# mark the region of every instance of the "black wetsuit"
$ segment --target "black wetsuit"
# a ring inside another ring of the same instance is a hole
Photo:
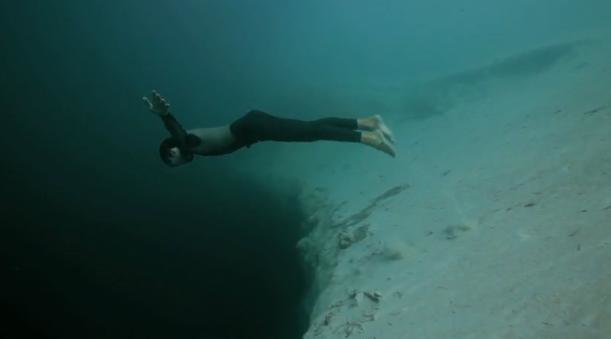
[[[193,130],[187,132],[171,114],[161,116],[166,128],[181,147],[194,153],[204,155],[220,155],[230,153],[245,146],[249,148],[252,144],[263,141],[308,142],[320,140],[330,140],[348,142],[361,142],[361,134],[358,130],[357,119],[337,118],[326,118],[310,121],[282,118],[276,117],[261,111],[253,110],[226,126]]]

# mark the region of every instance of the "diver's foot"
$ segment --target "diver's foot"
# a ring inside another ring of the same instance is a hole
[[[385,138],[389,140],[392,143],[394,143],[394,136],[392,132],[388,126],[384,122],[382,118],[379,114],[374,115],[363,119],[358,119],[358,125],[360,129],[371,131],[380,130],[384,134]]]
[[[393,134],[389,127],[385,124],[381,116],[377,114],[373,116],[374,125],[375,127],[374,128],[379,130],[383,133],[384,137],[388,139],[391,143],[394,143],[395,139]]]
[[[367,131],[361,132],[361,142],[372,147],[389,155],[395,158],[396,154],[395,150],[391,143],[387,140],[385,136],[381,130],[375,130],[370,132]]]

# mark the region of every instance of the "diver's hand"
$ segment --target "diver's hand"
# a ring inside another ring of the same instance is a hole
[[[160,116],[164,116],[170,114],[169,109],[170,105],[165,98],[163,98],[156,90],[152,90],[152,99],[150,99],[146,96],[142,97],[142,99],[148,106],[151,111],[156,114]]]

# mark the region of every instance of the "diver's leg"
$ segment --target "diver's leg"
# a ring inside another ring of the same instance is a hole
[[[388,140],[392,143],[394,143],[394,137],[392,132],[389,127],[385,124],[383,118],[378,114],[363,118],[354,119],[336,118],[325,118],[312,121],[313,123],[331,126],[353,130],[362,130],[369,131],[380,130]]]
[[[231,129],[237,139],[243,140],[248,144],[260,141],[269,141],[307,142],[319,140],[330,140],[354,142],[360,142],[360,133],[352,129],[356,123],[356,119],[345,119],[333,118],[333,123],[340,123],[343,127],[337,127],[328,123],[330,120],[307,121],[295,119],[281,118],[259,111],[251,111],[243,117],[231,124]]]
[[[347,118],[327,117],[329,118],[324,118],[311,121],[312,123],[320,125],[324,125],[353,130],[363,129],[361,123],[360,125],[359,120],[361,119]]]
[[[388,140],[392,143],[394,143],[394,137],[392,132],[388,126],[384,122],[381,116],[376,114],[372,116],[364,118],[353,119],[339,118],[333,117],[320,119],[312,121],[313,123],[326,125],[353,130],[368,130],[366,131],[380,130]]]
[[[360,133],[359,142],[375,148],[395,158],[396,153],[392,145],[394,141],[392,132],[384,122],[380,115],[374,115],[366,118],[353,119],[337,118],[334,117],[315,120],[311,122],[316,126],[317,133],[321,136],[321,140],[339,140],[334,138],[345,133],[339,129],[346,129],[351,131],[360,130],[366,130]],[[354,137],[348,137],[349,141],[354,141]]]
[[[370,116],[372,117],[353,119],[355,118],[345,118],[331,117],[319,119],[311,121],[313,123],[326,125],[343,128],[354,130],[372,130],[376,128],[376,116]]]
[[[337,127],[319,123],[313,123],[307,136],[313,140],[332,140],[350,142],[358,142],[370,146],[395,158],[396,153],[391,143],[386,138],[381,130],[377,129],[370,131],[356,131],[345,128]]]
[[[260,141],[310,142],[320,140],[326,140],[361,143],[371,146],[394,157],[394,151],[385,138],[383,134],[376,131],[370,132],[360,132],[353,129],[357,123],[356,119],[326,118],[313,121],[306,121],[295,119],[280,118],[260,111],[251,111],[243,117],[231,124],[231,130],[233,134],[247,146]],[[334,119],[333,123],[339,123],[342,127],[331,125],[327,119]]]

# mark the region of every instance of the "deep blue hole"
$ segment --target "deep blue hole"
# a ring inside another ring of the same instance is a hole
[[[101,180],[97,184],[65,178],[61,189],[44,186],[43,179],[22,178],[22,184],[38,188],[24,190],[18,179],[14,181],[19,187],[11,204],[10,221],[3,225],[0,240],[2,279],[1,299],[3,315],[9,325],[0,329],[16,338],[243,338],[300,338],[307,326],[307,312],[301,304],[308,284],[295,244],[299,238],[301,215],[294,197],[280,195],[251,180],[226,175],[221,179],[218,174],[213,181],[189,185],[189,180],[175,181],[173,174],[167,176],[169,183],[144,175],[134,185],[134,179]],[[78,199],[67,197],[71,185],[85,191]],[[126,186],[131,181],[133,186],[118,193],[111,187]],[[148,191],[131,192],[136,187],[149,187]]]

